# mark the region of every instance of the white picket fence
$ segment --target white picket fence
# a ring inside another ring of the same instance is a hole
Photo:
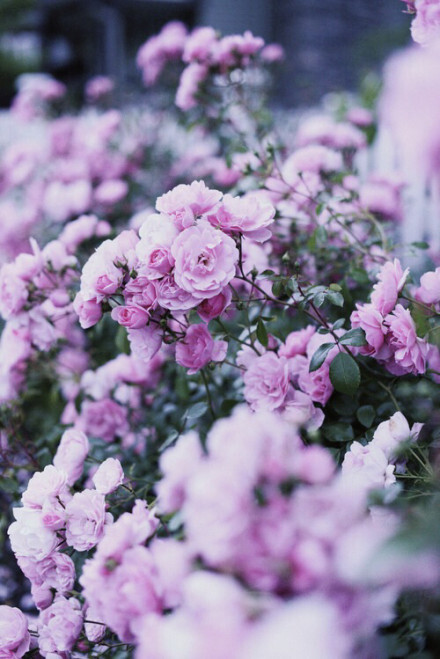
[[[401,158],[390,134],[386,128],[381,127],[373,146],[367,150],[359,154],[357,164],[361,178],[365,179],[369,173],[382,174],[398,174],[406,184],[403,190],[404,218],[399,232],[402,243],[407,244],[418,241],[426,241],[434,252],[440,253],[440,178],[428,180],[421,173],[420,163],[416,162],[407,163]]]

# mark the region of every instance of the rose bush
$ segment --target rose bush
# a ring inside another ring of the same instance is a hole
[[[385,72],[384,90],[377,108],[349,107],[337,118],[324,114],[303,117],[294,131],[267,111],[263,98],[272,64],[283,56],[280,48],[249,33],[222,37],[213,30],[171,23],[141,48],[137,60],[145,84],[151,86],[170,65],[179,73],[175,108],[103,110],[113,90],[112,80],[96,78],[87,85],[86,96],[93,109],[49,119],[48,107],[63,96],[64,88],[48,77],[25,79],[10,112],[22,132],[38,116],[41,130],[33,144],[16,138],[4,147],[0,168],[0,207],[8,218],[1,240],[0,309],[4,324],[0,342],[0,488],[8,528],[2,548],[10,592],[0,611],[0,657],[95,657],[175,659],[292,657],[352,657],[437,656],[440,571],[438,421],[440,371],[438,254],[423,255],[423,244],[397,248],[403,213],[403,176],[362,175],[358,163],[368,149],[378,121],[388,123],[403,144],[404,158],[418,158],[428,176],[440,176],[437,148],[440,126],[436,105],[425,100],[440,94],[435,71],[436,2],[415,1],[413,31],[427,48],[400,55]],[[406,63],[426,61],[429,85],[405,76]],[[428,121],[406,132],[407,113],[421,107]],[[418,253],[417,265],[407,266],[409,251]]]

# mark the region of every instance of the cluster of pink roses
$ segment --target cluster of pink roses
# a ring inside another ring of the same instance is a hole
[[[146,364],[132,356],[122,354],[93,371],[84,369],[77,386],[64,386],[68,400],[61,419],[62,423],[72,424],[89,436],[111,443],[117,438],[121,441],[124,448],[131,448],[140,452],[144,446],[147,430],[143,425],[144,421],[143,408],[149,405],[151,392],[157,385],[160,378],[164,356],[159,352]],[[73,363],[66,370],[65,376],[69,377],[78,358],[78,354],[69,355]],[[66,367],[67,356],[63,350],[57,359]],[[81,404],[74,405],[78,395],[81,395]]]
[[[212,74],[228,75],[237,69],[246,69],[258,53],[263,61],[273,62],[283,58],[283,49],[276,44],[264,45],[264,40],[247,31],[242,35],[229,35],[221,38],[212,27],[198,27],[188,34],[185,26],[178,22],[167,23],[159,34],[149,39],[140,49],[137,56],[137,65],[142,70],[143,80],[146,85],[154,84],[168,61],[181,59],[186,65],[181,77],[176,96],[176,105],[183,110],[189,110],[197,105],[197,95],[201,84]]]
[[[339,474],[327,449],[317,446],[305,447],[293,427],[269,411],[253,413],[246,408],[238,408],[231,418],[218,421],[209,433],[204,453],[198,435],[191,431],[164,453],[159,463],[163,476],[156,486],[158,511],[169,515],[179,510],[179,520],[184,526],[184,540],[153,537],[160,527],[158,518],[140,501],[106,530],[94,556],[86,561],[80,581],[86,602],[95,619],[106,623],[122,641],[136,644],[139,659],[174,658],[171,639],[183,637],[191,657],[202,659],[215,638],[215,657],[266,657],[276,638],[283,658],[293,642],[303,644],[299,621],[315,628],[317,639],[307,637],[308,656],[319,658],[333,648],[339,657],[347,657],[358,651],[363,656],[363,640],[367,637],[370,649],[375,630],[393,617],[393,607],[401,586],[426,584],[439,573],[433,556],[425,554],[427,568],[404,572],[414,561],[395,552],[384,576],[383,565],[370,562],[397,529],[398,518],[388,511],[373,516],[368,510],[368,491],[384,484],[371,481],[359,487],[349,470]],[[403,416],[396,415],[377,429],[375,439],[390,455],[411,432]],[[329,633],[331,620],[333,637]]]
[[[106,526],[112,523],[113,516],[106,512],[105,496],[113,492],[123,481],[124,475],[119,461],[110,457],[101,464],[93,477],[94,489],[85,489],[72,494],[71,489],[82,475],[85,461],[89,451],[89,444],[86,436],[80,430],[70,429],[63,434],[52,465],[45,467],[43,471],[34,474],[22,496],[22,507],[13,508],[15,520],[8,529],[11,546],[21,569],[31,583],[32,597],[40,613],[37,625],[39,651],[45,657],[54,652],[67,652],[73,649],[83,627],[84,613],[79,602],[72,594],[76,577],[74,564],[68,553],[63,550],[69,547],[83,553],[94,547],[103,536]]]
[[[178,362],[194,373],[211,361],[222,361],[226,353],[226,342],[213,340],[206,325],[211,319],[219,316],[231,302],[231,292],[228,286],[235,277],[240,258],[239,246],[244,242],[265,242],[271,235],[270,226],[273,221],[275,211],[271,205],[262,203],[252,195],[238,198],[207,188],[203,181],[196,181],[189,185],[180,185],[158,199],[156,205],[158,213],[147,216],[139,231],[139,238],[134,231],[121,232],[114,240],[104,241],[84,266],[81,277],[81,288],[75,299],[74,305],[83,328],[91,327],[100,319],[104,304],[113,306],[111,317],[127,329],[133,353],[146,362],[159,350],[163,340],[167,342],[178,341],[176,356]],[[204,324],[194,325],[189,323],[186,315],[192,308],[196,310]],[[118,304],[118,295],[123,295],[123,305]]]
[[[237,357],[237,362],[244,370],[244,398],[254,410],[268,410],[281,412],[284,418],[292,421],[297,424],[304,424],[310,429],[319,427],[325,418],[321,409],[315,406],[316,402],[324,407],[334,390],[329,375],[329,365],[338,351],[336,346],[330,350],[322,365],[318,369],[310,371],[311,359],[320,345],[328,342],[328,336],[318,333],[315,327],[309,325],[303,329],[289,333],[284,343],[280,345],[272,338],[267,350],[261,345],[257,345],[258,352],[247,347],[240,351]],[[342,334],[343,330],[335,330],[335,334]]]
[[[396,375],[413,374],[422,374],[426,372],[428,360],[438,361],[438,349],[417,335],[416,327],[410,311],[397,301],[406,281],[409,271],[408,267],[404,272],[398,259],[385,263],[378,274],[378,282],[374,285],[370,303],[364,304],[357,304],[357,310],[351,314],[351,323],[354,328],[360,327],[365,331],[367,346],[360,348],[361,353],[373,357],[385,366],[387,370]]]

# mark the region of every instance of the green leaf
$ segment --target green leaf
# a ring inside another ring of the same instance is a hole
[[[365,332],[360,328],[355,328],[346,332],[339,340],[340,344],[350,346],[363,346],[368,344],[365,337]]]
[[[320,291],[314,295],[313,298],[313,302],[317,308],[321,307],[324,303],[326,298],[324,291]]]
[[[272,292],[275,297],[281,297],[284,293],[285,289],[284,282],[279,280],[275,281],[272,287]]]
[[[327,439],[332,442],[348,442],[354,440],[354,432],[352,426],[346,423],[335,423],[327,425],[323,429],[323,433],[326,438]]]
[[[429,249],[429,243],[428,243],[424,241],[417,241],[411,243],[412,246],[423,250]]]
[[[367,428],[370,428],[375,418],[376,414],[375,409],[370,405],[366,405],[360,407],[357,411],[356,415],[358,420],[361,424]]]
[[[342,289],[340,285],[335,283],[331,283],[329,287],[330,289],[335,291],[340,292]]]
[[[358,366],[354,359],[346,353],[340,352],[333,360],[330,366],[329,373],[331,382],[335,390],[348,395],[352,395],[358,388],[360,383],[360,371]]]
[[[327,291],[326,296],[327,300],[333,305],[335,306],[342,307],[344,304],[344,298],[342,294],[339,292],[331,289]]]
[[[187,411],[187,415],[186,415],[188,419],[193,419],[198,418],[204,415],[208,408],[208,405],[204,402],[198,402],[200,403],[196,403],[190,407]]]
[[[320,346],[315,352],[312,357],[310,362],[309,371],[310,372],[316,371],[324,362],[327,356],[330,351],[335,345],[334,343],[325,343]]]
[[[257,323],[256,331],[256,335],[258,340],[261,344],[263,347],[267,347],[268,343],[268,334],[264,323],[260,318]]]

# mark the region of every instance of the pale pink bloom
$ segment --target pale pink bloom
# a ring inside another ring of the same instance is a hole
[[[285,181],[290,184],[295,183],[299,174],[303,172],[313,172],[318,174],[338,171],[343,169],[343,160],[340,153],[329,148],[318,144],[311,144],[295,151],[284,163],[282,169],[282,176]]]
[[[403,212],[401,192],[403,185],[392,180],[388,177],[380,176],[370,176],[368,180],[359,187],[359,201],[360,205],[371,213],[375,213],[388,220],[402,221],[403,216]]]
[[[167,193],[158,198],[156,204],[156,208],[159,212],[171,215],[174,219],[178,220],[179,216],[188,208],[191,212],[194,218],[214,210],[223,195],[219,190],[212,190],[207,187],[203,181],[193,181],[190,185],[180,184]],[[179,230],[187,226],[178,226]]]
[[[220,293],[234,277],[238,260],[238,251],[232,238],[213,228],[210,223],[205,220],[200,220],[197,224],[183,231],[174,241],[171,250],[175,260],[174,278],[178,286],[200,300],[213,297]]]
[[[36,565],[39,576],[39,581],[47,587],[52,588],[63,595],[73,589],[75,578],[75,566],[71,558],[66,554],[56,551]]]
[[[292,647],[296,656],[311,659],[322,659],[327,658],[348,659],[353,656],[352,639],[344,627],[339,609],[334,601],[327,598],[323,594],[314,593],[299,597],[276,608],[256,622],[248,641],[238,656],[239,659],[266,659],[271,656],[280,659],[292,659]]]
[[[283,406],[288,391],[289,383],[287,360],[282,357],[278,357],[274,352],[268,352],[252,361],[248,369],[243,376],[245,386],[244,395],[246,400],[254,410],[261,410],[263,409],[272,411]]]
[[[334,461],[328,450],[323,447],[316,445],[309,445],[306,450],[296,452],[292,459],[292,466],[293,472],[297,478],[306,483],[313,484],[322,484],[329,483],[334,475],[336,466]]]
[[[97,203],[107,206],[111,206],[119,202],[126,197],[129,189],[127,182],[119,179],[107,180],[98,185],[94,192],[94,198]]]
[[[97,491],[87,489],[83,491],[75,493],[66,506],[66,543],[78,551],[87,551],[96,545],[103,535],[104,529],[104,524],[107,522],[105,508],[105,499],[104,495]]]
[[[114,492],[123,482],[124,478],[124,474],[120,461],[114,458],[107,458],[98,468],[92,479],[97,491],[105,495]]]
[[[163,214],[150,214],[143,223],[139,230],[140,240],[136,247],[136,253],[143,267],[143,271],[152,278],[157,278],[169,272],[174,264],[174,259],[170,252],[171,245],[178,234],[178,230],[174,221],[170,216]]]
[[[385,263],[382,267],[377,276],[379,281],[374,285],[371,297],[371,304],[384,316],[392,311],[396,304],[399,294],[403,288],[410,269],[406,268],[403,272],[399,259],[394,259],[394,261]]]
[[[196,325],[190,325],[186,331],[185,338],[178,342],[176,346],[176,362],[180,365],[188,369],[188,374],[193,374],[205,366],[211,361],[221,361],[225,358],[227,350],[227,342],[223,341],[214,341],[211,336],[205,324],[198,324]]]
[[[29,481],[28,485],[22,496],[22,502],[25,507],[32,508],[41,509],[47,499],[53,499],[59,495],[62,491],[66,489],[66,485],[67,477],[65,472],[57,469],[52,465],[47,465],[42,472],[35,473]]]
[[[155,324],[151,324],[141,329],[128,329],[128,338],[133,356],[142,362],[147,363],[156,355],[162,344],[162,333],[159,327]]]
[[[123,272],[116,264],[118,255],[115,241],[109,240],[105,240],[98,248],[84,265],[81,276],[81,292],[82,300],[86,301],[91,300],[95,302],[100,302],[111,294],[115,293],[121,284],[123,279]]]
[[[65,431],[62,436],[56,453],[53,462],[54,465],[58,470],[63,471],[67,474],[67,481],[69,485],[73,484],[79,479],[82,474],[85,460],[89,451],[89,443],[85,434],[78,429],[72,428]]]
[[[440,267],[432,271],[424,273],[420,279],[420,286],[415,293],[415,298],[421,302],[428,305],[437,304],[440,300]]]
[[[168,275],[154,282],[158,304],[164,308],[173,311],[186,311],[197,306],[199,304],[200,300],[190,293],[179,286],[172,275]]]
[[[112,79],[106,76],[96,76],[87,81],[85,91],[86,96],[89,101],[95,101],[100,99],[106,96],[112,92],[114,88],[114,83]]]
[[[111,314],[112,319],[119,323],[121,325],[130,329],[140,329],[146,326],[150,316],[147,310],[136,304],[130,304],[125,306],[118,306],[113,308]]]
[[[155,83],[165,64],[169,60],[179,59],[182,54],[187,36],[187,30],[184,24],[179,21],[171,21],[164,26],[159,34],[152,37],[139,49],[136,61],[137,65],[142,71],[144,84],[148,86]]]
[[[221,293],[211,298],[205,300],[200,303],[197,308],[197,312],[201,319],[207,323],[212,319],[220,316],[229,305],[232,299],[232,292],[229,288],[225,288]]]
[[[357,310],[351,314],[350,321],[353,328],[360,328],[364,330],[369,346],[363,346],[360,351],[365,354],[373,354],[377,353],[384,343],[387,328],[384,324],[384,319],[381,313],[371,304],[357,304]]]
[[[16,268],[14,263],[4,264],[0,271],[0,313],[3,317],[6,320],[20,312],[28,299],[28,290],[26,282],[22,278],[16,274]]]
[[[113,441],[117,435],[121,437],[128,431],[128,424],[127,417],[128,411],[126,407],[121,405],[109,398],[104,398],[96,401],[87,400],[82,404],[80,417],[77,422],[77,426],[83,429],[90,435],[94,437],[100,438],[109,443]],[[129,330],[132,331],[143,331],[141,330]]]
[[[299,147],[305,146],[311,144],[321,144],[330,148],[341,149],[358,149],[363,148],[366,144],[366,139],[364,134],[357,128],[345,122],[337,122],[326,115],[315,115],[305,120],[300,124],[297,135],[296,140]]]
[[[94,236],[104,237],[110,233],[111,229],[110,225],[104,221],[99,221],[95,215],[82,215],[77,219],[68,223],[60,234],[59,239],[66,247],[68,253],[75,253],[78,245]]]
[[[106,627],[94,606],[87,606],[85,613],[85,620],[94,621],[92,622],[84,622],[84,630],[88,640],[95,643],[99,642],[103,638],[106,633]]]
[[[101,318],[103,314],[101,308],[101,304],[92,299],[88,300],[84,300],[83,295],[78,291],[73,303],[73,308],[78,317],[80,324],[83,329],[87,329],[95,325]]]
[[[263,61],[271,63],[283,60],[285,56],[284,48],[279,44],[275,43],[271,43],[264,46],[264,47],[261,51],[260,55]]]
[[[417,438],[423,424],[417,423],[410,429],[408,422],[401,412],[396,412],[390,419],[379,424],[373,435],[372,443],[382,449],[389,460],[395,457],[400,445],[406,441],[415,441]]]
[[[250,193],[243,197],[234,197],[228,194],[225,195],[220,206],[213,215],[209,215],[208,218],[212,225],[220,227],[223,231],[240,233],[245,236],[258,242],[266,242],[272,235],[271,231],[268,227],[273,223],[275,214],[275,209],[270,203],[262,203],[258,198]]]
[[[415,325],[409,310],[406,309],[399,304],[395,308],[392,313],[385,317],[385,322],[389,328],[387,336],[387,341],[393,351],[393,358],[398,367],[405,373],[421,374],[426,372],[426,360],[428,347],[425,341],[417,337]]]
[[[201,27],[193,30],[190,35],[186,39],[182,57],[182,60],[187,63],[196,61],[197,62],[203,62],[209,59],[213,46],[218,40],[216,32],[212,27]]]
[[[167,513],[173,512],[181,507],[185,499],[187,485],[193,474],[195,474],[202,459],[203,455],[203,450],[198,435],[194,432],[190,432],[179,438],[176,444],[162,453],[159,464],[163,477],[156,485],[156,489],[158,496],[158,506],[161,511]]]
[[[19,659],[29,650],[30,644],[30,635],[28,631],[28,621],[22,612],[17,608],[4,605],[0,605],[0,656],[5,659]]]
[[[283,345],[280,346],[279,355],[288,359],[296,356],[297,355],[305,355],[309,341],[316,331],[315,327],[308,325],[306,328],[289,333]]]
[[[38,621],[39,643],[39,648],[47,658],[47,653],[56,652],[69,652],[73,647],[81,631],[83,623],[83,617],[80,607],[80,603],[74,598],[67,599],[59,594],[53,604],[42,612]]]
[[[11,524],[8,530],[11,546],[14,553],[18,556],[29,557],[39,561],[50,555],[55,549],[59,541],[55,533],[48,529],[43,523],[41,510],[24,508],[13,508],[13,513],[16,521]]]
[[[319,368],[311,373],[309,370],[309,361],[307,360],[301,364],[298,376],[297,383],[301,390],[310,396],[313,401],[325,405],[333,392],[333,387],[330,380],[329,373],[329,366],[327,361]],[[297,356],[292,361],[300,359],[302,356]],[[292,374],[292,365],[289,363],[289,369]]]
[[[324,414],[322,410],[314,405],[311,397],[304,392],[291,388],[288,392],[285,401],[285,405],[283,411],[283,419],[298,426],[304,426],[309,430],[316,430],[321,426],[324,420]]]
[[[158,580],[161,585],[161,595],[164,608],[175,607],[181,603],[183,585],[190,572],[192,557],[185,543],[180,542],[172,538],[162,539],[154,538],[149,545],[156,567],[158,574]]]
[[[415,5],[416,14],[411,25],[411,34],[414,41],[422,45],[428,45],[440,38],[440,6],[438,0],[416,0]]]
[[[377,489],[389,486],[396,481],[394,473],[395,468],[394,465],[390,464],[385,454],[381,448],[370,443],[365,446],[356,441],[351,444],[350,449],[345,455],[342,465],[342,473],[343,477],[357,483],[361,487],[370,490]]]
[[[374,123],[374,116],[372,112],[366,108],[360,106],[356,106],[348,110],[345,118],[356,126],[363,128],[370,126]]]
[[[92,188],[89,180],[79,180],[67,183],[55,180],[49,183],[45,191],[42,206],[43,211],[55,222],[63,222],[73,215],[79,215],[89,210],[92,199]]]
[[[186,111],[197,106],[197,100],[196,96],[199,90],[200,85],[206,78],[208,74],[208,67],[194,61],[185,68],[181,76],[176,94],[175,103],[181,110]]]

